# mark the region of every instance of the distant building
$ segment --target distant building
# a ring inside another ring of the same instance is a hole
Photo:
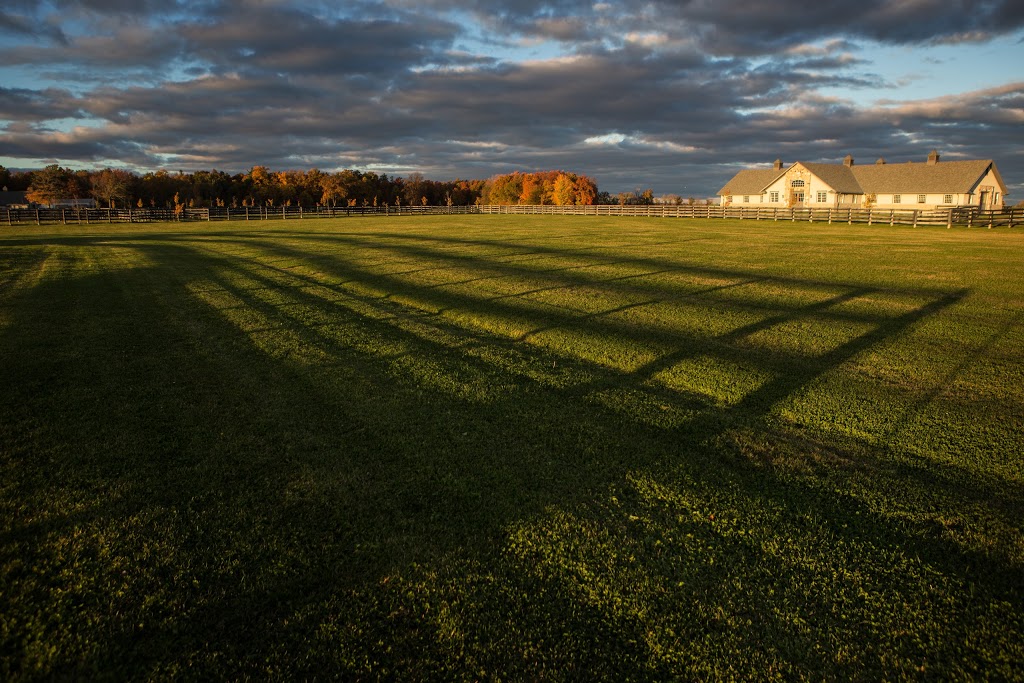
[[[94,198],[82,198],[72,199],[67,199],[59,200],[51,204],[51,208],[94,208],[98,205]]]
[[[0,206],[10,208],[29,208],[31,204],[26,197],[26,192],[22,191],[10,191],[6,190],[0,191]]]
[[[785,207],[822,208],[862,207],[920,209],[974,206],[986,209],[1003,209],[1007,190],[993,160],[940,161],[939,154],[933,149],[926,162],[889,164],[882,159],[871,165],[856,166],[852,157],[848,155],[842,164],[828,164],[800,162],[784,167],[781,160],[776,160],[772,169],[749,169],[740,171],[718,192],[723,206],[763,205]]]

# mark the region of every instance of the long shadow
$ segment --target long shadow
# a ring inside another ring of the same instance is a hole
[[[829,351],[823,357],[814,359],[799,358],[783,364],[781,375],[746,395],[741,404],[733,408],[732,413],[749,418],[753,413],[749,406],[759,405],[761,414],[767,414],[772,407],[822,374],[877,344],[896,336],[923,319],[959,302],[967,295],[966,290],[951,293],[896,318],[866,317],[860,319],[880,323],[876,328]],[[576,384],[569,391],[576,396],[582,396],[602,386],[620,386],[630,383],[638,387],[658,372],[693,354],[692,346],[698,339],[684,336],[665,338],[684,347],[679,350],[666,354],[627,377],[604,369],[604,378],[590,384]],[[816,315],[847,301],[872,292],[873,288],[859,288],[824,301],[807,304],[793,315]],[[768,318],[734,330],[714,340],[721,344],[730,344],[749,335],[789,320],[789,315]],[[581,316],[556,316],[551,326],[604,327],[605,323],[597,319],[615,312],[619,308]],[[464,310],[478,303],[471,297],[453,296],[455,303],[449,301],[453,309]],[[332,273],[345,279],[359,280],[361,276],[339,265]],[[505,339],[489,339],[485,336],[476,343],[507,344]],[[744,351],[732,351],[720,355],[744,359]],[[385,283],[393,290],[402,285],[399,281]],[[671,391],[658,392],[660,398],[673,395]],[[521,314],[520,310],[512,308],[508,314]],[[261,245],[273,252],[275,245]],[[303,275],[292,274],[296,278],[308,281]],[[643,390],[654,393],[648,385]],[[372,299],[363,302],[372,304]]]
[[[549,510],[583,508],[633,471],[673,479],[680,471],[709,488],[728,481],[754,506],[794,508],[794,514],[815,513],[834,534],[867,545],[880,541],[912,549],[951,575],[968,576],[994,594],[1007,594],[1018,568],[896,525],[853,498],[832,495],[730,459],[716,442],[733,427],[761,428],[778,404],[842,364],[960,302],[969,292],[909,289],[904,294],[930,297],[926,304],[898,316],[858,316],[830,309],[873,290],[860,286],[770,278],[783,286],[847,290],[838,296],[785,310],[714,338],[644,330],[608,318],[624,307],[583,314],[534,309],[503,297],[483,299],[433,288],[266,240],[213,239],[204,231],[198,244],[186,238],[114,241],[142,251],[150,267],[75,281],[84,298],[59,283],[43,284],[18,296],[12,325],[0,332],[0,358],[15,371],[3,391],[9,405],[21,401],[11,424],[36,424],[31,412],[74,416],[40,428],[15,451],[27,470],[15,489],[25,500],[44,501],[49,486],[117,492],[109,499],[39,520],[16,518],[0,537],[5,556],[25,551],[45,565],[44,538],[149,515],[175,514],[173,550],[190,569],[176,568],[169,594],[146,567],[135,588],[149,589],[162,598],[194,603],[142,633],[129,620],[146,612],[138,602],[122,602],[129,619],[107,621],[103,647],[85,664],[64,663],[68,676],[115,661],[124,673],[157,666],[176,648],[194,656],[217,637],[227,660],[257,666],[260,655],[282,657],[280,643],[302,645],[304,637],[280,626],[297,613],[309,620],[375,595],[384,580],[414,563],[442,565],[453,552],[491,563],[501,556],[507,527]],[[382,298],[355,294],[337,282],[368,283],[444,309],[526,318],[537,330],[572,327],[646,344],[653,340],[675,349],[629,373],[452,323]],[[764,366],[774,377],[727,409],[651,387],[650,378],[693,354],[696,347]],[[874,327],[812,359],[783,354],[767,359],[734,347],[737,341],[795,318],[821,317],[871,322]],[[505,387],[476,399],[455,397],[441,385],[421,385],[392,365],[394,358],[375,355],[346,341],[347,328],[406,347],[411,357],[432,361],[443,377],[470,376],[473,385]],[[693,417],[674,428],[653,427],[587,398],[607,386],[632,389],[682,404]],[[459,262],[471,269],[528,277],[540,272],[444,252],[445,239],[436,247],[373,245],[401,256]],[[281,328],[326,360],[312,365],[254,341],[253,332]],[[712,276],[742,284],[763,281],[763,274],[643,259],[636,263],[696,277]],[[81,330],[54,361],[33,359],[28,351],[39,333],[60,337],[68,313]],[[962,498],[960,476],[905,467],[890,475]],[[22,388],[65,373],[70,386],[97,380],[95,389],[39,397]],[[526,370],[556,359],[580,378],[542,383]],[[625,307],[711,293],[661,285],[629,291],[659,295]],[[412,315],[453,338],[451,346],[402,327]],[[197,283],[239,305],[238,311],[226,311],[193,293]],[[88,324],[91,313],[109,314],[111,300],[126,318],[106,329]],[[331,282],[275,265],[275,258],[314,264]],[[596,282],[573,269],[541,271],[569,285]],[[315,285],[357,302],[360,309],[310,292]],[[599,611],[579,616],[573,627],[585,630],[602,621]],[[610,644],[608,666],[623,647],[602,637],[590,644]],[[1021,493],[1016,489],[1003,504],[1019,511]],[[361,235],[328,240],[365,245],[370,238]],[[84,358],[72,346],[90,338],[94,343]],[[483,346],[507,364],[469,352]],[[217,245],[242,246],[251,253],[223,253]],[[644,657],[645,647],[633,644],[629,661]],[[140,551],[126,534],[121,552]],[[220,558],[234,554],[241,562],[222,566]],[[761,302],[739,302],[744,308],[763,310]],[[186,582],[194,577],[210,584],[199,589]],[[640,632],[642,623],[615,628]],[[29,313],[48,304],[53,313]],[[885,453],[858,453],[884,461]],[[247,330],[233,316],[245,313]],[[55,468],[48,482],[40,468]]]
[[[532,287],[516,294],[478,297],[414,283],[392,274],[369,272],[349,262],[333,257],[320,257],[313,260],[317,267],[344,284],[360,282],[387,292],[387,298],[400,296],[418,301],[424,309],[440,315],[455,310],[485,317],[495,316],[516,320],[525,316],[540,323],[530,328],[535,336],[539,329],[586,329],[651,345],[675,345],[681,343],[703,343],[707,339],[658,327],[645,328],[632,321],[604,314],[581,318],[584,314],[570,315],[528,298],[529,293],[540,289],[550,291],[577,286],[604,286],[612,293],[656,297],[660,303],[679,303],[708,294],[730,290],[745,284],[765,283],[778,284],[776,279],[739,272],[713,270],[715,277],[730,282],[723,286],[694,286],[676,289],[660,283],[649,286],[632,283],[628,286],[608,285],[601,280],[583,277],[578,273],[562,273],[546,288]],[[835,320],[874,324],[884,322],[888,317],[793,304],[785,314],[794,318],[802,315],[827,317]],[[772,316],[772,322],[783,321],[775,315],[780,306],[765,302],[740,299],[731,301],[716,300],[708,304],[722,311],[733,310],[756,315]],[[302,250],[276,243],[248,241],[246,245],[283,257],[295,259],[303,258]],[[537,272],[502,266],[502,274],[509,277],[537,277]],[[702,268],[689,268],[676,263],[675,271],[696,277],[708,276],[709,270]],[[803,282],[804,287],[846,288],[858,291],[868,291],[853,286]],[[738,354],[742,359],[747,353],[720,344],[718,350],[721,354]],[[376,298],[346,292],[370,305],[378,305]],[[419,250],[412,250],[423,258],[446,259],[443,254],[426,254]],[[463,257],[455,257],[462,266],[471,263]],[[766,354],[760,362],[771,362],[771,354]],[[490,269],[493,265],[485,262],[483,268]],[[786,365],[786,357],[780,357],[780,363]],[[795,287],[797,282],[791,281],[785,283]]]

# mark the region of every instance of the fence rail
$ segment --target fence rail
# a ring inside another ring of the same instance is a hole
[[[0,208],[0,224],[72,224],[201,221],[205,222],[231,220],[243,221],[290,220],[309,218],[338,218],[369,215],[394,216],[466,214],[507,215],[570,215],[723,219],[884,225],[995,227],[1015,227],[1024,223],[1024,208],[1015,208],[998,211],[984,211],[971,207],[918,210],[911,209],[726,207],[715,205],[599,205],[571,206],[520,205],[474,205],[465,206],[291,207],[241,207],[187,208],[178,212],[164,208],[110,209],[87,208],[25,209]]]

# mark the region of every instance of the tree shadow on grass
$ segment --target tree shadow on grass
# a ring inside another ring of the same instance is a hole
[[[997,600],[1019,605],[1014,562],[996,553],[987,557],[880,513],[855,497],[820,488],[826,477],[798,478],[735,447],[736,435],[756,431],[769,454],[785,443],[795,459],[815,450],[772,422],[772,408],[839,366],[961,301],[968,293],[908,290],[907,297],[928,301],[902,314],[870,316],[871,327],[813,358],[784,352],[750,352],[737,342],[795,318],[819,318],[872,288],[769,278],[764,274],[645,259],[643,264],[697,280],[712,275],[744,285],[761,282],[845,293],[774,311],[762,301],[701,301],[711,309],[743,306],[762,318],[715,337],[638,327],[616,318],[623,306],[587,312],[537,307],[520,295],[488,297],[447,290],[266,239],[204,239],[116,240],[144,254],[144,267],[37,285],[14,298],[11,326],[0,333],[0,357],[14,370],[3,396],[14,408],[6,435],[7,471],[18,473],[3,495],[12,515],[0,539],[8,569],[6,609],[20,626],[2,645],[15,673],[26,673],[34,655],[50,674],[159,675],[189,670],[204,675],[315,673],[322,665],[352,675],[552,676],[558,678],[673,676],[729,673],[708,663],[735,657],[741,672],[763,664],[794,672],[863,674],[865,660],[850,652],[845,664],[820,651],[822,632],[884,651],[893,661],[874,660],[880,674],[899,672],[926,648],[914,638],[960,634]],[[627,371],[468,326],[445,312],[525,320],[532,331],[575,330],[671,349]],[[731,406],[656,385],[653,378],[687,358],[708,353],[762,367],[770,377]],[[994,492],[963,489],[964,475],[888,465],[886,451],[854,443],[847,459],[879,464],[865,485],[929,487],[955,515],[958,502]],[[884,632],[901,618],[891,607],[901,598],[932,619],[954,613],[930,602],[922,582],[928,575],[940,584],[971,583],[983,599],[952,625],[932,624],[905,643]],[[444,239],[432,246],[375,245],[401,258],[456,260],[472,271],[530,278],[531,267],[446,253]],[[647,297],[636,305],[712,295],[714,288],[632,282],[619,292]],[[630,392],[645,404],[670,405],[685,417],[663,425],[634,411],[637,406],[594,399],[604,391]],[[619,277],[602,281],[563,267],[544,271],[554,284],[624,287]],[[35,627],[40,646],[57,642],[65,652],[46,661],[24,642]],[[1021,490],[1005,486],[996,491],[1006,511],[1020,511]],[[75,632],[40,623],[48,610],[76,621]],[[839,609],[862,620],[881,608],[888,622],[848,624]],[[55,345],[46,359],[31,352],[40,337]],[[331,236],[332,243],[365,244],[369,236]],[[361,294],[348,283],[372,284],[387,296]],[[84,605],[95,621],[76,619]]]

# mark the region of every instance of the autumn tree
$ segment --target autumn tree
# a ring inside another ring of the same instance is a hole
[[[130,189],[135,179],[134,175],[127,170],[107,168],[90,175],[91,195],[98,200],[106,202],[110,208],[115,208],[116,202],[128,203],[130,195]]]
[[[74,181],[72,172],[53,163],[44,169],[33,174],[32,183],[28,189],[26,196],[29,201],[50,206],[67,199],[71,196],[72,185]]]
[[[560,205],[593,204],[597,196],[597,187],[593,180],[585,176],[559,171],[545,171],[528,173],[516,172],[511,174],[494,176],[481,187],[477,196],[481,202],[491,204],[531,204],[535,205],[556,204]]]
[[[349,169],[328,173],[315,169],[304,171],[273,171],[265,166],[253,166],[248,172],[232,175],[217,170],[171,173],[163,169],[140,176],[113,169],[74,172],[54,166],[40,171],[10,173],[10,190],[35,188],[38,201],[49,204],[69,198],[91,196],[108,205],[125,206],[136,197],[153,206],[239,206],[312,204],[393,205],[422,204],[425,197],[429,205],[469,205],[477,203],[511,204],[524,203],[550,204],[555,202],[554,191],[561,172],[549,171],[530,173],[516,172],[483,180],[434,181],[414,172],[407,179]],[[561,202],[590,203],[596,195],[596,185],[584,176],[566,173],[572,184],[572,197],[564,179],[560,181]]]
[[[531,173],[523,174],[521,187],[523,187],[518,198],[518,203],[529,205],[540,205],[545,203],[544,199],[545,189],[543,179],[540,175]]]
[[[321,192],[320,202],[325,205],[336,206],[338,201],[346,199],[348,195],[348,188],[343,177],[339,174],[323,174],[319,180]]]
[[[592,179],[585,175],[579,175],[574,179],[575,203],[578,205],[591,205],[596,202],[598,195],[598,188],[596,182]]]
[[[250,188],[250,198],[256,200],[256,203],[264,203],[266,199],[270,198],[270,191],[273,180],[270,172],[267,167],[258,165],[252,167],[244,177]]]
[[[427,193],[427,182],[423,176],[419,173],[413,173],[404,179],[402,188],[403,198],[406,204],[409,205],[420,203],[421,199]]]
[[[560,173],[555,180],[553,190],[553,196],[554,204],[561,206],[576,204],[576,195],[574,177],[564,173]]]
[[[142,178],[137,181],[137,191],[139,195],[148,199],[155,205],[170,207],[173,203],[173,197],[179,190],[178,181],[164,169],[159,171],[146,173]]]
[[[90,181],[91,173],[86,170],[79,170],[75,171],[70,171],[70,176],[68,180],[68,198],[76,201],[85,197],[90,194],[91,185]]]
[[[519,172],[505,175],[498,175],[491,178],[485,191],[485,202],[489,204],[516,204],[520,199],[523,187],[523,174]]]

